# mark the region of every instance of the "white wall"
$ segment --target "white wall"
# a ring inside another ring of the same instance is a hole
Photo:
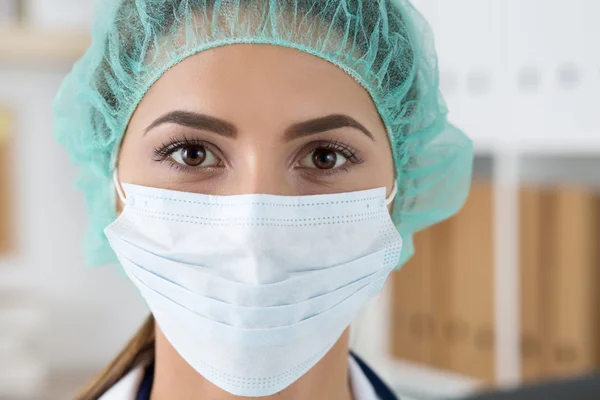
[[[0,65],[0,104],[12,108],[16,115],[16,128],[13,136],[15,165],[13,171],[15,183],[14,199],[16,216],[15,221],[18,241],[16,254],[10,258],[0,257],[0,297],[3,288],[31,286],[26,302],[32,302],[42,310],[45,322],[34,339],[41,357],[50,367],[62,370],[94,368],[107,362],[140,324],[147,312],[145,306],[129,281],[112,267],[90,269],[84,265],[82,242],[86,221],[83,197],[74,187],[76,172],[68,159],[67,153],[55,142],[52,130],[51,102],[67,69],[51,71],[43,71],[15,66]]]
[[[450,119],[475,138],[496,143],[504,142],[521,147],[521,141],[533,150],[550,147],[557,152],[585,148],[585,143],[593,142],[597,151],[600,147],[598,128],[600,121],[597,92],[600,87],[600,54],[598,48],[600,2],[593,0],[571,0],[567,3],[559,0],[411,0],[425,16],[433,28],[439,59],[442,87],[450,109]]]

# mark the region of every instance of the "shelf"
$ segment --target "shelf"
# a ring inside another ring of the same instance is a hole
[[[80,32],[37,31],[33,29],[17,28],[11,29],[0,29],[0,61],[32,63],[72,63],[82,56],[90,43],[90,38],[88,34]]]

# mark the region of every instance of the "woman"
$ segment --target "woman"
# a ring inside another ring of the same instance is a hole
[[[469,187],[472,152],[470,140],[447,122],[445,106],[439,93],[436,59],[426,24],[407,1],[309,0],[113,0],[98,5],[92,46],[66,79],[55,102],[56,134],[79,166],[92,224],[86,250],[92,265],[118,261],[146,301],[153,315],[119,356],[79,398],[84,399],[227,399],[257,397],[284,399],[393,399],[393,394],[362,361],[348,350],[348,326],[358,311],[382,287],[389,273],[412,254],[412,234],[453,214],[461,207]]]

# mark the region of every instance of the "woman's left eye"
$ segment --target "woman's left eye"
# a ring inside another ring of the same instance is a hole
[[[314,168],[324,170],[329,170],[339,168],[345,165],[348,161],[348,159],[338,151],[325,148],[317,148],[309,153],[299,161],[299,166],[305,168]]]
[[[176,150],[170,154],[170,158],[177,163],[189,167],[204,167],[217,166],[220,162],[213,152],[208,149],[204,146],[198,145],[186,146]]]

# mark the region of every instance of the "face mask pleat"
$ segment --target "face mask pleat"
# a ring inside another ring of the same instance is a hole
[[[173,317],[183,324],[192,332],[200,337],[211,338],[219,337],[219,340],[235,346],[246,347],[265,347],[291,345],[309,337],[313,337],[321,331],[327,331],[337,326],[341,323],[347,327],[358,310],[382,287],[391,269],[379,274],[378,278],[371,283],[361,288],[335,307],[324,312],[290,325],[267,328],[250,329],[221,323],[195,313],[173,299],[151,289],[133,275],[128,273],[128,276],[140,291],[142,295],[146,300],[151,310],[157,309]]]
[[[129,260],[124,259],[123,266],[129,274],[134,276],[149,289],[157,293],[168,293],[170,299],[196,314],[227,325],[251,329],[267,328],[291,325],[329,310],[341,303],[358,290],[381,278],[382,274],[390,271],[378,271],[360,279],[349,283],[333,291],[328,291],[297,303],[264,307],[236,306],[204,295],[200,295],[160,277],[141,268]],[[362,262],[380,263],[383,258],[383,251],[365,258]]]
[[[236,346],[218,347],[216,352],[211,344],[205,337],[190,333],[185,324],[181,324],[169,314],[157,309],[155,313],[155,319],[159,325],[170,326],[174,328],[164,333],[168,341],[173,344],[175,348],[188,364],[201,373],[207,379],[220,387],[228,387],[231,393],[241,396],[249,389],[255,391],[254,396],[262,396],[280,391],[289,385],[295,378],[303,375],[319,361],[335,344],[344,329],[326,331],[321,334],[318,347],[309,345],[315,340],[308,336],[292,346],[288,345],[282,346],[286,356],[280,356],[280,352],[272,351],[268,348],[260,347],[240,347]],[[230,364],[237,365],[236,371],[232,374]],[[198,352],[188,352],[190,348],[198,349]]]
[[[263,285],[247,284],[230,281],[222,277],[210,273],[209,269],[182,263],[160,257],[135,246],[119,238],[112,238],[111,243],[124,260],[136,260],[136,269],[153,275],[172,284],[199,295],[236,306],[255,307],[270,307],[294,304],[334,292],[350,284],[364,280],[374,274],[381,269],[382,261],[386,250],[384,249],[348,263],[317,271],[320,275],[318,279],[308,273],[290,275],[284,280],[275,283]]]

